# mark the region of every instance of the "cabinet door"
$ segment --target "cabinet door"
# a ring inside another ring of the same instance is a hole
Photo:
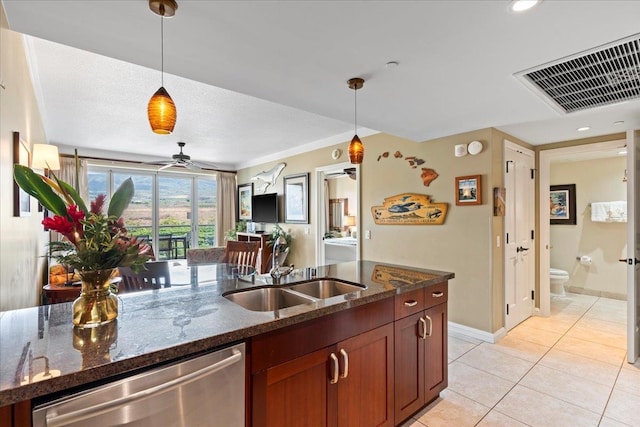
[[[330,348],[325,348],[273,367],[253,375],[253,403],[252,426],[269,426],[274,427],[327,426],[327,396],[329,381],[329,372]]]
[[[425,311],[424,317],[430,325],[430,334],[425,341],[425,371],[426,403],[436,398],[442,390],[447,387],[447,369],[448,365],[447,338],[447,304],[445,303],[433,307]]]
[[[394,332],[393,323],[383,326],[341,342],[336,347],[337,355],[340,362],[340,378],[337,384],[338,388],[337,411],[338,426],[352,427],[390,426],[394,425],[393,407],[394,367]]]
[[[423,315],[423,311],[395,321],[395,423],[399,424],[421,408],[425,402],[425,393],[424,354],[425,348],[423,339],[419,337],[420,331],[420,319]]]

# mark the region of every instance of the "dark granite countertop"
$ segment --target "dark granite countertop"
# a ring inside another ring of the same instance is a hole
[[[71,303],[58,304],[4,312],[0,312],[0,406],[46,395],[211,349],[279,328],[388,297],[419,287],[427,286],[455,277],[452,273],[365,261],[357,261],[316,268],[316,278],[333,278],[368,286],[355,294],[338,296],[316,302],[269,312],[249,311],[224,298],[222,294],[231,290],[261,285],[235,279],[204,285],[178,287],[120,295],[118,320],[99,327],[88,329],[73,328]],[[301,270],[283,279],[283,284],[310,280],[309,270]],[[41,380],[47,363],[51,377]]]

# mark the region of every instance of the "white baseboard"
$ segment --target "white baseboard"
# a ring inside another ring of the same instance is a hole
[[[466,326],[449,321],[448,324],[448,331],[449,335],[463,339],[470,338],[490,343],[495,343],[505,336],[507,332],[505,328],[501,328],[497,331],[493,333],[488,332]]]

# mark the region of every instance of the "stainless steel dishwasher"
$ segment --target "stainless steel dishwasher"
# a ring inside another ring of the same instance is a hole
[[[73,426],[108,427],[115,426],[182,426],[187,427],[208,426],[244,427],[245,409],[245,345],[242,343],[197,357],[164,366],[37,406],[33,412],[33,423],[34,427]]]

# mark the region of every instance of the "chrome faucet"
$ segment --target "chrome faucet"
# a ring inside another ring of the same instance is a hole
[[[289,274],[293,271],[294,267],[293,265],[282,267],[279,266],[280,258],[281,254],[285,254],[288,252],[288,248],[286,240],[282,235],[275,240],[273,244],[272,255],[272,267],[269,273],[273,280],[273,284],[276,285],[280,284],[281,277],[285,276]]]

